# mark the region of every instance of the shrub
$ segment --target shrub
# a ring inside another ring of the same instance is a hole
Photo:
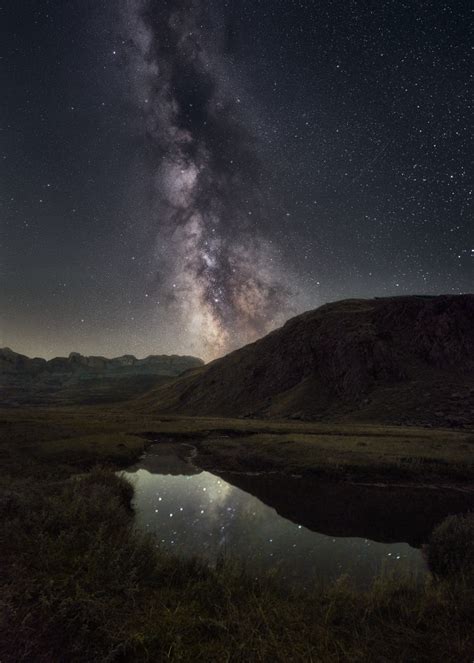
[[[449,516],[435,528],[425,549],[425,554],[429,569],[435,577],[440,578],[451,577],[457,574],[466,576],[474,575],[474,513]]]

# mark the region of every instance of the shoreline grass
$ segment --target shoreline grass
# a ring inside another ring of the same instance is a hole
[[[469,484],[474,477],[474,444],[469,437],[451,440],[437,441],[435,436],[431,439],[418,439],[400,435],[373,436],[368,435],[274,434],[257,434],[231,439],[214,439],[210,437],[198,443],[198,463],[206,469],[224,471],[264,471],[269,469],[283,473],[337,480],[376,482],[382,481],[425,483],[444,481]]]

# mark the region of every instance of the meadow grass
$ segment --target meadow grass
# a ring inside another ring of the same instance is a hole
[[[408,481],[471,481],[474,477],[474,432],[467,430],[452,430],[394,426],[337,424],[199,417],[159,417],[138,413],[127,407],[96,407],[36,409],[5,409],[0,411],[0,459],[7,472],[73,473],[79,466],[85,469],[97,463],[124,466],[132,463],[152,440],[192,442],[197,447],[199,463],[205,468],[225,471],[270,470],[286,473],[310,474],[345,479]]]
[[[264,471],[269,468],[286,473],[372,481],[381,480],[407,480],[427,482],[443,480],[458,481],[468,481],[474,477],[474,440],[471,436],[437,431],[428,436],[405,431],[386,433],[380,435],[364,431],[358,434],[341,434],[336,432],[321,434],[295,433],[246,435],[227,439],[223,438],[216,440],[210,437],[199,444],[199,462],[206,467],[226,471]]]

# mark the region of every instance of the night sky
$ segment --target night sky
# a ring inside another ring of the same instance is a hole
[[[457,293],[473,291],[474,235],[469,195],[472,187],[470,164],[469,5],[467,1],[168,0],[43,0],[39,2],[8,2],[0,8],[2,97],[0,146],[1,162],[1,298],[0,343],[31,356],[67,355],[71,351],[103,355],[167,353],[194,354],[209,359],[263,335],[292,315],[340,298],[429,293]]]

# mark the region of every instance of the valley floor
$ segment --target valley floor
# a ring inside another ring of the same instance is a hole
[[[211,470],[241,472],[276,472],[353,481],[472,485],[474,477],[474,431],[469,429],[442,429],[354,424],[328,424],[262,420],[148,416],[118,407],[95,407],[36,409],[13,408],[0,410],[0,456],[4,470],[9,473],[21,471],[55,474],[60,466],[62,474],[98,464],[127,465],[134,461],[151,442],[190,442],[196,449],[200,466]]]

